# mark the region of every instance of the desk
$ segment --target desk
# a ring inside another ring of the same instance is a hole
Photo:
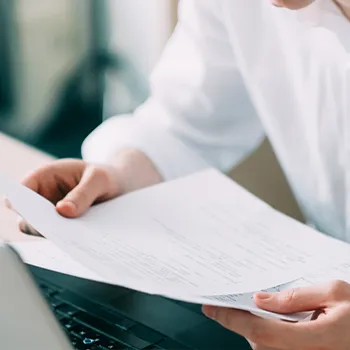
[[[39,166],[52,160],[53,158],[32,148],[1,133],[0,134],[0,171],[17,180],[21,180],[27,173],[39,167]],[[5,207],[2,200],[0,200],[0,238],[13,241],[14,240],[34,240],[36,238],[21,234],[17,227],[17,216]]]

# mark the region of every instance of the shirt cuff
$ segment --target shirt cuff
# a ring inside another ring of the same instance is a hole
[[[106,163],[119,150],[125,148],[133,148],[141,151],[150,158],[164,180],[172,180],[199,171],[209,168],[210,166],[205,160],[189,147],[176,137],[168,130],[157,123],[152,123],[152,120],[144,120],[131,116],[124,116],[112,117],[100,125],[96,130],[91,133],[83,143],[82,150],[83,159],[89,162],[100,163]]]

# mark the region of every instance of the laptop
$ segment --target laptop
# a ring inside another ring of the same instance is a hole
[[[190,304],[141,293],[123,288],[86,280],[27,265],[22,262],[16,252],[9,245],[0,245],[0,335],[1,349],[12,350],[69,350],[73,349],[86,350],[141,349],[157,350],[185,349],[222,349],[241,350],[250,349],[246,340],[222,327],[203,316],[200,305]]]

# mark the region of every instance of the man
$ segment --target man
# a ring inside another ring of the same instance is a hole
[[[79,216],[94,203],[106,200],[140,188],[185,175],[211,165],[224,171],[228,170],[257,146],[267,134],[293,189],[296,197],[308,221],[327,234],[350,242],[350,0],[184,0],[181,5],[179,23],[153,75],[151,97],[133,115],[110,119],[90,135],[83,146],[84,160],[60,160],[44,167],[31,174],[24,180],[24,184],[56,203],[58,212],[67,217]],[[314,349],[341,350],[350,349],[350,285],[344,282],[333,282],[328,285],[296,290],[273,295],[256,294],[256,303],[262,308],[283,313],[312,310],[320,310],[310,322],[296,324],[259,318],[245,312],[209,307],[203,307],[204,313],[229,329],[246,337],[255,349],[298,350]]]

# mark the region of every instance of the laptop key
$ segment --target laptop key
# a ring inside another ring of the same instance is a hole
[[[111,339],[105,339],[107,340],[102,340],[99,344],[99,345],[102,349],[111,350],[123,349],[124,350],[129,348],[126,345],[119,342],[115,340]]]
[[[56,291],[45,284],[40,284],[40,288],[42,291],[46,296],[50,296],[55,294],[57,293]]]
[[[108,310],[108,309],[97,304],[91,301],[73,293],[69,291],[64,291],[57,296],[58,299],[76,307],[89,313],[91,313],[100,318],[104,319],[110,323],[114,324],[118,327],[124,330],[127,330],[132,327],[136,325],[137,323],[129,319],[124,317],[118,313],[113,310]]]
[[[114,313],[108,312],[110,311],[101,310],[101,315],[97,315],[95,316],[99,316],[104,319],[108,322],[113,324],[119,328],[126,331],[138,324],[129,319],[123,317]]]
[[[76,337],[72,336],[71,339],[70,337],[71,343],[74,349],[85,350],[99,349],[98,348],[98,344],[94,342],[94,340],[89,338],[85,338],[83,339]]]
[[[68,304],[60,304],[56,309],[56,310],[59,314],[63,314],[69,317],[71,317],[78,313],[80,310]]]
[[[62,301],[58,300],[59,299],[52,297],[54,298],[50,298],[49,301],[49,302],[54,309],[55,309],[59,306],[63,304]]]
[[[55,311],[55,315],[57,320],[60,322],[67,317],[65,314],[61,314],[56,312],[56,309]]]
[[[71,329],[72,334],[73,334],[79,338],[83,339],[84,338],[88,335],[89,331],[90,333],[91,331],[92,330],[87,327],[78,323],[75,323],[77,324],[73,327]]]
[[[71,345],[74,347],[72,348],[76,348],[77,347],[79,342],[80,342],[80,339],[74,336],[72,336],[70,337]]]
[[[62,319],[60,322],[64,329],[69,332],[70,330],[78,325],[74,320],[66,318],[67,319]]]
[[[134,335],[124,331],[118,328],[113,325],[108,323],[103,320],[86,313],[82,313],[73,318],[74,320],[80,323],[82,323],[97,330],[98,331],[116,339],[123,344],[128,345],[132,348],[140,349],[144,349],[153,344],[139,338]]]

